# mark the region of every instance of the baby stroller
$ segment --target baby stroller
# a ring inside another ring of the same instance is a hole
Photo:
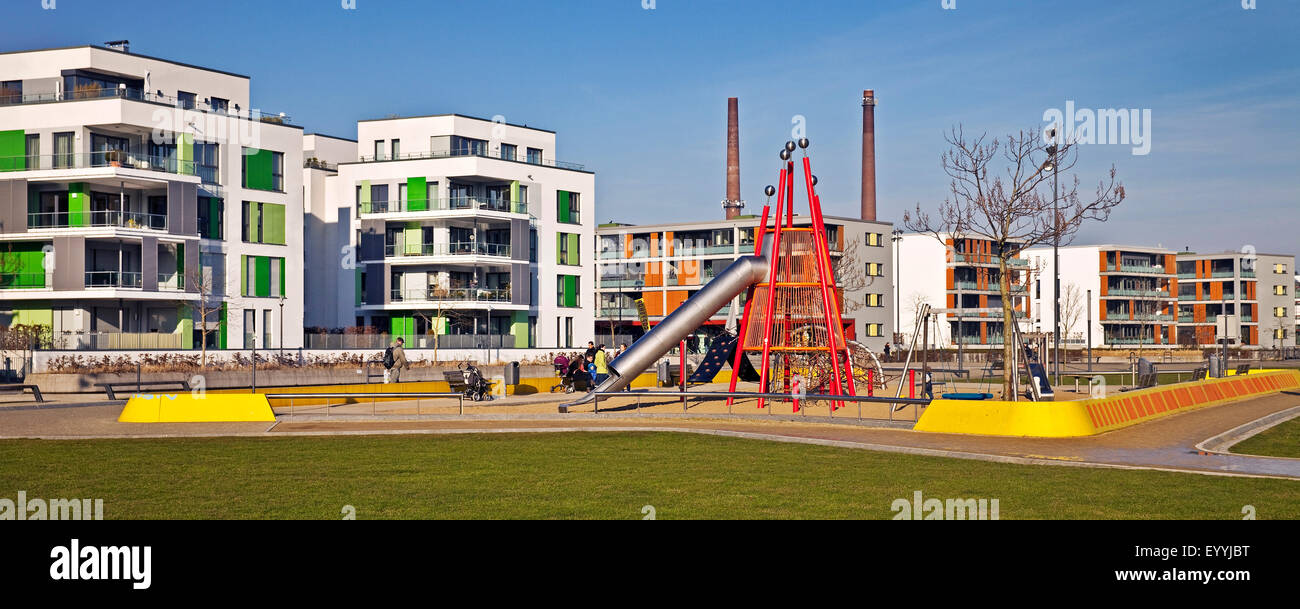
[[[576,360],[570,364],[566,373],[563,377],[560,385],[565,393],[573,393],[576,391],[590,391],[592,388],[591,378],[587,371],[582,368],[580,361]]]
[[[461,364],[458,364],[458,369],[462,370],[465,384],[464,396],[474,401],[492,400],[491,389],[491,384],[472,363],[465,363],[463,369]]]

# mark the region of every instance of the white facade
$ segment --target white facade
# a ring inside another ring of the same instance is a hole
[[[202,301],[224,309],[209,316],[210,347],[300,347],[302,307],[302,133],[282,116],[252,110],[247,77],[94,46],[0,54],[0,247],[10,252],[5,265],[31,271],[34,258],[12,254],[15,250],[45,248],[44,279],[11,273],[7,283],[0,282],[5,322],[51,324],[58,348],[191,348],[201,339],[197,309]],[[245,238],[244,202],[266,207],[252,239]]]
[[[408,338],[408,345],[430,346],[433,333],[456,336],[438,341],[441,347],[488,340],[504,347],[569,347],[592,339],[594,275],[591,252],[580,251],[594,241],[595,175],[576,166],[555,161],[555,133],[455,114],[359,122],[355,160],[338,163],[336,173],[323,178],[323,189],[314,190],[310,207],[330,245],[312,259],[313,272],[338,274],[331,301],[309,302],[308,326],[335,328],[365,325]],[[559,255],[571,242],[579,248],[576,256]],[[345,220],[349,228],[346,243],[339,227]],[[562,213],[560,201],[570,201]]]

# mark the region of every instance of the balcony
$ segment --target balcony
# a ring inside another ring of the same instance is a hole
[[[1112,297],[1117,296],[1136,297],[1157,298],[1170,298],[1169,292],[1164,290],[1128,289],[1109,289],[1106,295]]]
[[[1242,278],[1256,278],[1256,271],[1252,270],[1246,271],[1248,270],[1244,270],[1240,273]]]
[[[645,287],[645,280],[644,276],[624,276],[622,277],[603,277],[599,278],[599,289],[609,288]]]
[[[1112,337],[1108,336],[1104,338],[1105,344],[1116,345],[1136,345],[1155,344],[1154,338],[1119,337]]]
[[[454,288],[446,290],[432,287],[423,289],[410,289],[392,288],[390,295],[390,302],[426,302],[459,303],[476,302],[509,304],[511,300],[509,287],[497,289]]]
[[[82,212],[28,212],[28,229],[57,228],[107,227],[167,231],[167,216],[163,214],[153,214],[138,212],[126,212],[106,210]],[[69,218],[78,220],[72,223]]]
[[[395,244],[385,245],[385,258],[427,256],[471,256],[475,255],[510,258],[510,244],[502,244],[479,242],[455,242],[448,244],[427,244],[399,246]]]
[[[134,288],[138,289],[142,287],[142,273],[126,271],[107,270],[103,271],[89,271],[85,272],[84,284],[86,288]]]
[[[161,95],[133,88],[84,88],[80,87],[71,91],[55,93],[0,96],[0,106],[15,105],[25,105],[106,99],[119,99],[149,103],[248,120],[276,124],[286,124],[291,118],[284,113],[268,113],[257,109],[241,110],[238,104],[233,104],[234,110],[230,109],[231,104],[215,104],[197,101],[193,103],[188,103],[173,96]]]
[[[0,157],[0,172],[58,170],[96,168],[123,168],[190,176],[199,176],[198,166],[192,161],[180,161],[172,157],[161,157],[121,151],[108,151],[106,152],[78,153]],[[213,173],[212,180],[216,179],[215,168],[205,168],[209,173]]]
[[[674,248],[673,257],[684,257],[700,255],[710,255],[723,254],[730,255],[735,253],[735,246],[732,244],[713,245],[684,247]]]
[[[528,214],[528,202],[478,197],[454,197],[452,198],[416,199],[401,201],[375,201],[358,203],[359,213],[363,215],[395,213],[420,213],[434,211],[492,211],[505,213]]]
[[[183,348],[183,336],[178,333],[163,333],[159,332],[141,333],[117,332],[60,332],[54,336],[54,348],[70,350],[129,350],[162,349],[175,350]]]
[[[556,168],[580,171],[586,171],[584,165],[575,163],[559,161],[554,159],[532,158],[521,159],[517,156],[513,158],[503,158],[499,151],[494,154],[490,153],[486,147],[471,147],[456,149],[393,155],[371,156],[360,156],[360,162],[392,161],[411,160],[440,159],[462,157],[475,157],[496,160],[502,160]]]
[[[956,289],[961,290],[977,290],[977,282],[971,281],[956,281],[954,285]]]
[[[159,290],[172,290],[179,291],[184,289],[184,284],[182,276],[177,273],[159,273],[157,277],[158,287]]]
[[[1210,274],[1210,278],[1231,278],[1235,276],[1235,271],[1215,271]]]
[[[1165,274],[1166,272],[1163,266],[1147,265],[1138,265],[1120,264],[1118,270],[1119,272],[1141,274]],[[1112,266],[1109,270],[1114,271],[1117,270]]]
[[[0,289],[43,289],[47,287],[49,275],[44,272],[34,273],[0,272]]]
[[[1179,323],[1194,323],[1194,315],[1181,315],[1177,318]]]

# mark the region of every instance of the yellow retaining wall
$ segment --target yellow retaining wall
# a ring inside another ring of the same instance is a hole
[[[185,422],[270,422],[275,420],[267,399],[261,394],[213,395],[196,396],[188,392],[172,394],[134,394],[129,398],[117,421],[136,423]]]
[[[1029,402],[933,400],[913,429],[920,431],[1010,436],[1055,437],[1073,437],[1094,435],[1183,411],[1212,406],[1300,387],[1300,370],[1263,370],[1241,376],[1175,384],[1116,394],[1105,397],[1063,402]]]

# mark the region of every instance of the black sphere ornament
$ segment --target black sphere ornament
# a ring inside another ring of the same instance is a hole
[[[780,156],[781,160],[786,161],[790,160],[791,156],[791,150],[782,149],[780,152]]]
[[[809,144],[809,139],[805,137],[799,139],[798,144],[799,148],[804,149],[808,148]]]
[[[767,185],[764,190],[765,195],[769,197],[773,196],[776,192],[776,188],[771,185]]]
[[[785,149],[788,151],[792,152],[794,151],[796,146],[794,142],[792,141],[787,141],[785,145]]]

